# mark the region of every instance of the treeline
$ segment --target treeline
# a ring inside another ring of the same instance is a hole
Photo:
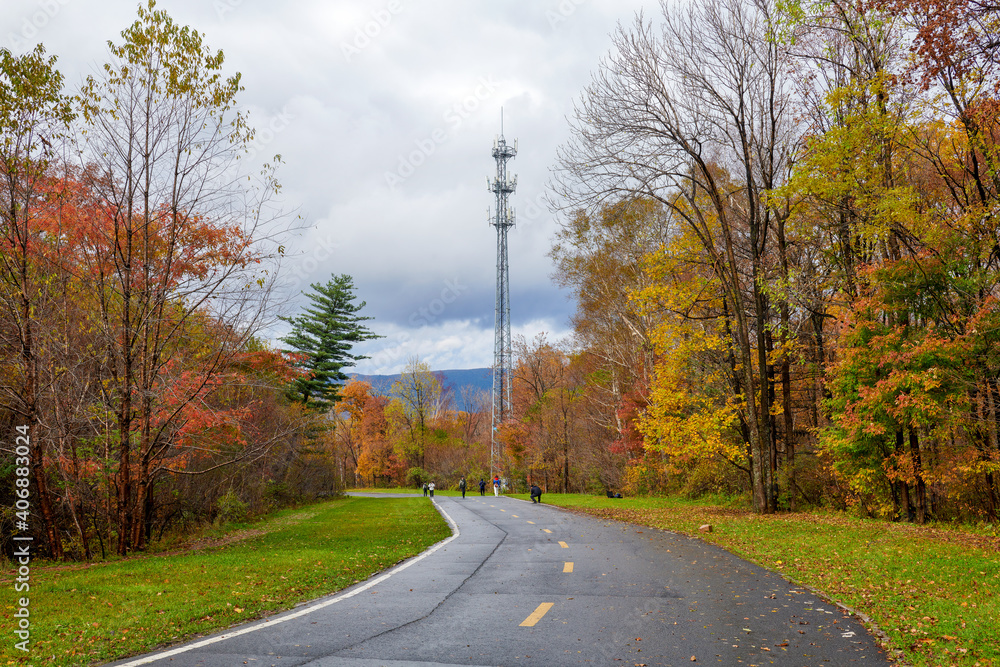
[[[767,0],[695,0],[664,4],[660,18],[640,17],[614,34],[614,46],[581,96],[572,121],[572,138],[561,150],[553,186],[567,213],[552,250],[558,277],[578,298],[575,347],[589,367],[576,389],[629,457],[623,482],[631,491],[745,491],[760,513],[816,505],[854,508],[867,515],[908,520],[996,520],[1000,511],[1000,288],[1000,153],[1000,61],[997,8],[966,0],[774,2]]]
[[[582,399],[587,370],[580,356],[548,342],[543,334],[531,341],[516,340],[512,419],[498,427],[494,445],[492,433],[492,401],[489,393],[470,387],[452,388],[424,362],[412,358],[396,383],[383,393],[365,381],[351,380],[342,388],[330,414],[334,421],[333,442],[343,478],[351,485],[378,487],[398,486],[416,488],[432,480],[438,488],[455,488],[464,476],[472,489],[481,478],[489,482],[494,472],[504,478],[513,492],[526,492],[530,483],[538,483],[547,491],[576,492],[601,492],[620,483],[626,458],[612,446],[613,432],[597,422],[588,403]]]
[[[381,392],[365,381],[351,379],[342,389],[331,413],[334,420],[333,440],[343,467],[343,476],[352,485],[367,487],[398,486],[416,488],[431,480],[440,488],[455,487],[462,476],[476,480],[489,477],[488,441],[490,424],[489,397],[483,392],[465,388],[462,395],[456,396],[453,388],[445,386],[440,375],[433,372],[426,363],[412,358],[388,392]]]
[[[110,52],[110,61],[73,96],[64,92],[62,78],[42,47],[21,55],[0,49],[0,433],[0,497],[4,545],[15,531],[34,533],[38,552],[54,558],[91,558],[140,550],[167,533],[225,516],[234,519],[299,496],[335,491],[340,485],[331,451],[323,439],[323,419],[289,398],[288,386],[302,375],[294,359],[268,347],[259,339],[287,225],[269,203],[277,187],[272,169],[249,175],[238,160],[249,153],[252,130],[235,106],[241,79],[222,74],[223,54],[209,50],[196,31],[177,25],[150,2]],[[31,479],[26,498],[15,494],[15,479]]]

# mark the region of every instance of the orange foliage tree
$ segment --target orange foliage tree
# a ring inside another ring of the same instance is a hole
[[[180,488],[211,503],[219,492],[181,479],[214,479],[218,469],[244,470],[261,465],[265,454],[300,441],[309,421],[282,403],[283,388],[296,376],[287,359],[261,344],[255,336],[266,312],[273,260],[279,253],[280,223],[266,216],[267,197],[277,188],[270,167],[248,188],[233,167],[236,153],[247,148],[251,134],[242,117],[233,111],[240,78],[221,76],[222,54],[208,51],[197,32],[177,25],[150,3],[123,36],[102,76],[90,78],[80,97],[81,120],[89,141],[79,152],[88,163],[76,169],[53,162],[72,114],[60,91],[61,79],[39,50],[19,59],[0,49],[4,72],[0,79],[3,194],[0,264],[0,330],[5,358],[2,409],[23,416],[33,428],[33,472],[50,555],[63,556],[60,534],[73,536],[72,552],[90,558],[94,539],[122,554],[142,548],[182,510],[161,511]]]

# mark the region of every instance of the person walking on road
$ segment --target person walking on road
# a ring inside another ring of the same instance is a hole
[[[427,498],[428,492],[428,484],[425,482],[423,485],[423,496]]]
[[[462,494],[462,498],[464,499],[465,497],[467,485],[466,480],[463,476],[459,483],[459,488]]]
[[[499,495],[501,483],[499,476],[495,476],[493,480],[493,484],[494,492],[495,497]]]
[[[530,497],[533,503],[540,503],[540,500],[542,493],[541,489],[536,484],[532,484],[530,488]]]
[[[479,488],[481,496],[484,496],[486,484],[484,479],[481,478],[479,482]]]
[[[434,497],[434,492],[435,486],[434,482],[430,482],[428,485],[429,496],[432,498]]]

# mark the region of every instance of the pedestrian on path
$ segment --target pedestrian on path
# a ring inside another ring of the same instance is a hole
[[[499,476],[495,476],[493,480],[494,493],[495,497],[499,495],[501,483]]]
[[[465,497],[467,485],[465,477],[462,477],[459,483],[459,488],[462,494],[462,498],[464,499]]]
[[[423,485],[423,496],[426,497],[428,496],[428,484],[425,482]]]
[[[434,482],[430,482],[428,486],[429,494],[429,495],[432,499],[434,496],[435,485]]]
[[[486,485],[485,480],[481,478],[479,482],[479,488],[481,496],[485,496],[485,489]]]
[[[533,503],[540,503],[540,500],[542,493],[541,489],[536,484],[532,484],[530,488],[530,497]]]

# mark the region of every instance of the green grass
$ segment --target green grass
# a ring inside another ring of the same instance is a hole
[[[865,615],[884,633],[883,644],[910,664],[922,666],[962,665],[1000,667],[1000,541],[995,527],[978,530],[936,526],[918,526],[860,519],[837,513],[799,513],[758,516],[736,503],[654,498],[611,499],[595,496],[544,494],[543,502],[611,519],[670,530],[699,537],[816,590],[828,598]],[[699,532],[700,525],[712,524],[712,533]],[[527,500],[527,495],[513,495]]]
[[[0,665],[83,665],[132,655],[260,617],[341,589],[420,552],[450,534],[448,526],[432,506],[421,498],[377,499],[349,498],[283,511],[236,534],[244,539],[222,546],[191,552],[131,558],[115,562],[89,565],[55,566],[33,562],[30,583],[31,653],[26,656],[14,648],[12,633],[0,645]],[[13,628],[14,594],[4,596],[4,627]],[[13,591],[12,570],[4,571],[3,589]]]
[[[362,488],[350,489],[349,492],[383,493],[390,494],[420,494],[422,498],[422,488],[401,488],[395,487],[393,488]],[[461,491],[448,489],[443,489],[439,487],[435,489],[435,496],[454,496],[461,497]],[[470,485],[466,492],[467,496],[472,495],[472,486]],[[478,494],[478,486],[476,486],[475,493]]]
[[[350,489],[346,492],[382,493],[389,494],[422,494],[422,490],[418,488],[403,488],[399,487],[387,488],[372,488],[358,488]]]

